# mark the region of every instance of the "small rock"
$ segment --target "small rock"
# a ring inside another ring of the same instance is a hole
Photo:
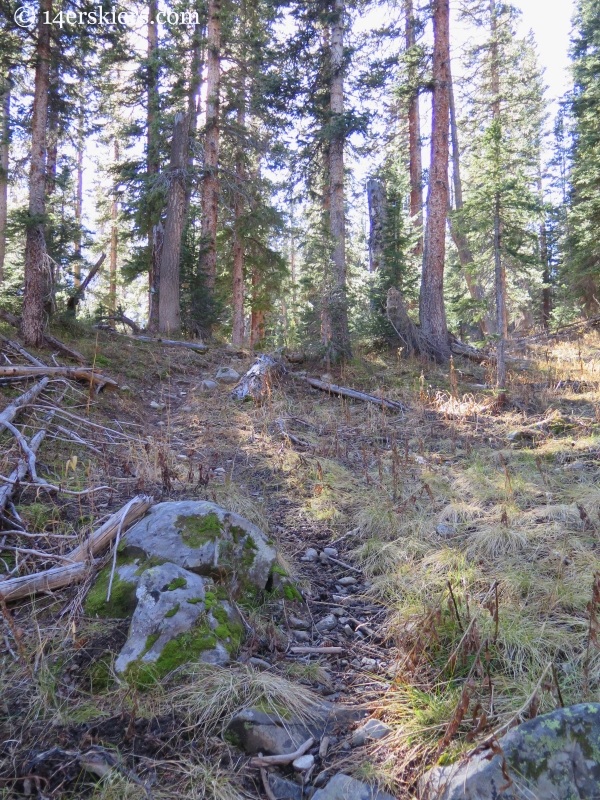
[[[181,409],[182,412],[188,413],[192,411],[192,407],[188,405],[184,406]]]
[[[357,579],[351,576],[347,576],[342,578],[337,582],[342,586],[346,586],[344,587],[356,585],[358,583]]]
[[[268,781],[275,800],[301,800],[302,796],[302,789],[300,785],[292,781],[286,779],[274,773],[268,773]]]
[[[377,741],[387,736],[392,731],[387,725],[379,720],[373,719],[369,719],[366,723],[353,732],[352,737],[352,746],[357,747],[361,746],[370,741]]]
[[[323,553],[327,556],[332,556],[330,557],[337,558],[338,556],[338,550],[335,548],[331,547],[327,547],[323,549]]]
[[[215,377],[216,381],[220,383],[227,384],[231,384],[239,382],[240,377],[239,373],[232,368],[228,367],[220,367]]]
[[[318,560],[318,551],[313,548],[308,548],[305,553],[301,560],[304,561],[310,561],[310,562]]]
[[[450,538],[456,534],[456,529],[452,526],[448,525],[444,523],[440,523],[436,528],[436,534],[444,538]]]
[[[583,462],[577,461],[565,465],[564,468],[565,471],[577,471],[584,470],[586,465]]]
[[[295,770],[299,772],[303,772],[311,768],[315,764],[315,759],[313,755],[308,754],[302,756],[298,758],[293,761],[292,765]]]
[[[395,800],[391,795],[365,783],[363,783],[341,772],[333,777],[324,789],[319,789],[313,796],[312,800]]]
[[[201,392],[208,393],[212,392],[218,388],[218,384],[214,381],[209,379],[204,379],[206,380],[201,381],[199,388]]]
[[[252,666],[259,669],[271,669],[271,664],[263,659],[256,657],[251,657],[248,663]]]
[[[334,607],[330,609],[330,613],[331,613],[339,617],[343,616],[345,612],[343,608],[339,607]]]
[[[292,615],[289,617],[289,621],[292,628],[300,630],[308,630],[310,627],[310,623],[307,621]]]
[[[326,770],[324,770],[318,774],[313,783],[314,788],[319,788],[325,784],[329,776],[329,772]]]
[[[329,747],[331,741],[329,736],[324,736],[321,740],[319,748],[319,756],[322,760],[326,757]]]
[[[337,594],[333,594],[332,597],[333,601],[337,603],[341,604],[350,603],[353,598],[349,596],[341,595]]]
[[[354,630],[353,630],[349,624],[345,624],[343,629],[345,634],[350,638],[353,638],[355,634]]]
[[[329,614],[318,622],[315,627],[318,631],[323,632],[330,631],[334,629],[337,625],[337,618],[333,614]]]
[[[301,630],[294,630],[293,633],[295,639],[299,642],[310,643],[310,637],[307,631]]]
[[[166,405],[165,403],[160,403],[155,401],[151,401],[149,405],[152,409],[161,411],[165,409]]]
[[[366,657],[363,657],[361,663],[363,667],[371,669],[376,667],[377,665],[377,660]]]

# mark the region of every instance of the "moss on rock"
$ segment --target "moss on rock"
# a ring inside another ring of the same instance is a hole
[[[176,518],[175,525],[180,531],[181,537],[184,543],[190,547],[197,548],[210,541],[215,542],[223,533],[223,526],[217,514],[210,513],[203,516],[185,516],[181,515]]]

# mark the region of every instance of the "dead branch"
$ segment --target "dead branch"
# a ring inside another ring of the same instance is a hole
[[[37,359],[24,348],[17,343],[0,334],[0,341],[4,342],[7,345],[16,352],[18,353],[31,363],[36,366],[44,366],[43,362]]]
[[[371,403],[387,409],[403,412],[407,409],[402,403],[384,398],[368,394],[351,389],[324,382],[313,378],[297,376],[296,377],[307,382],[314,388],[344,397]]]
[[[73,296],[69,297],[67,301],[67,307],[71,312],[75,313],[78,305],[80,301],[83,297],[86,289],[101,267],[106,257],[106,253],[102,253],[84,280],[78,288]]]
[[[0,487],[0,512],[4,509],[12,497],[15,487],[28,473],[28,462],[24,459],[20,459],[16,468],[9,477],[9,482],[6,486]],[[30,440],[29,447],[35,454],[46,434],[46,430],[41,430]]]
[[[19,397],[0,414],[0,429],[12,422],[21,410],[31,404],[41,393],[48,383],[48,378],[44,377],[40,382],[33,386],[30,390]]]
[[[123,314],[114,314],[112,315],[102,316],[100,320],[105,321],[119,322],[131,328],[131,329],[136,336],[140,333],[140,329],[138,325],[132,320]]]
[[[30,555],[41,558],[45,560],[56,560],[71,564],[75,562],[68,557],[52,553],[45,553],[38,550],[3,544],[2,546],[2,550],[6,550],[22,554]]]
[[[4,366],[0,368],[0,379],[3,377],[48,375],[65,377],[88,382],[95,386],[100,385],[104,385],[114,389],[118,389],[118,384],[100,373],[94,370],[72,367],[57,367],[13,366]]]
[[[78,491],[69,490],[42,480],[37,477],[35,465],[35,453],[32,452],[29,445],[27,445],[28,465],[28,470],[36,480],[29,482],[19,481],[0,475],[0,480],[7,484],[19,485],[26,487],[33,487],[46,490],[50,493],[53,492],[79,497],[94,493],[100,491],[113,491],[112,487],[108,486],[100,486]]]
[[[283,364],[271,355],[266,354],[258,357],[255,362],[240,380],[231,393],[231,397],[235,400],[243,400],[247,398],[251,398],[258,403],[262,402],[270,393],[273,380],[285,371]]]
[[[345,651],[344,647],[330,646],[313,647],[307,646],[303,647],[299,646],[297,647],[291,647],[290,652],[294,654],[343,654]]]
[[[157,336],[155,337],[144,335],[135,335],[131,336],[117,331],[111,331],[111,332],[120,336],[124,336],[128,339],[148,343],[153,343],[173,347],[183,347],[201,353],[207,352],[209,348],[206,344],[176,340],[172,340]],[[120,321],[125,321],[124,319]]]
[[[125,506],[128,510],[124,518],[123,509],[114,514],[96,531],[91,534],[86,541],[67,554],[67,558],[75,563],[26,576],[0,581],[0,600],[10,601],[33,595],[43,591],[50,591],[79,581],[85,578],[89,567],[88,560],[109,544],[116,535],[121,524],[123,529],[140,518],[153,503],[153,498],[140,495],[136,497]]]
[[[265,767],[275,765],[285,765],[289,764],[306,753],[314,744],[314,740],[312,737],[305,742],[293,753],[268,756],[261,756],[250,759],[249,764],[250,767]]]
[[[44,345],[50,349],[55,349],[72,359],[77,361],[82,364],[86,361],[85,357],[77,351],[67,346],[59,340],[49,334],[44,334]],[[0,308],[0,319],[2,319],[17,329],[21,329],[21,319],[7,311]]]
[[[310,443],[306,442],[291,434],[285,428],[283,420],[279,419],[275,420],[278,425],[281,431],[283,438],[286,439],[300,447],[307,449],[310,449],[311,447]]]

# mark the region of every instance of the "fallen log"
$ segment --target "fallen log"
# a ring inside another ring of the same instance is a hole
[[[6,602],[23,598],[45,591],[51,591],[82,580],[87,576],[90,565],[89,559],[109,544],[119,531],[139,519],[153,503],[153,497],[138,496],[127,504],[127,512],[123,519],[123,508],[114,514],[96,531],[90,535],[86,541],[67,554],[66,557],[75,563],[26,576],[0,581],[0,599]]]
[[[86,362],[86,358],[80,353],[49,334],[44,334],[44,345],[50,349],[55,349],[70,358],[77,361],[82,364]],[[21,318],[20,318],[5,310],[0,308],[0,319],[2,319],[17,329],[21,329]]]
[[[31,354],[24,348],[17,343],[0,334],[0,341],[4,342],[10,348],[22,356],[32,364],[36,366],[44,366],[43,362],[36,358]]]
[[[94,386],[102,387],[107,386],[114,389],[118,389],[118,384],[101,373],[91,369],[74,367],[57,367],[13,366],[2,366],[0,369],[0,379],[4,377],[23,376],[29,377],[41,375],[48,376],[60,376],[88,382]]]
[[[7,423],[10,424],[21,410],[31,404],[41,393],[48,383],[48,378],[44,377],[40,382],[36,384],[28,391],[15,400],[12,404],[5,408],[0,414],[0,430],[5,427]]]
[[[231,397],[236,400],[243,400],[247,398],[252,398],[255,402],[260,403],[268,396],[273,379],[282,374],[285,370],[283,364],[271,355],[266,354],[258,357],[255,362],[240,380],[233,389],[231,393]]]
[[[387,409],[403,412],[407,409],[402,403],[351,389],[308,377],[303,377],[296,375],[297,378],[306,381],[314,388],[344,397],[371,403]]]
[[[180,347],[190,349],[196,352],[202,353],[206,353],[209,348],[207,344],[167,339],[159,336],[135,335],[131,335],[112,330],[111,332],[128,339],[142,342],[160,344],[171,347]],[[118,318],[118,320],[129,324],[125,318]]]

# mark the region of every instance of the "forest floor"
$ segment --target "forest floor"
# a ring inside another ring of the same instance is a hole
[[[72,491],[110,486],[88,495],[51,494],[22,485],[14,503],[27,537],[0,532],[0,571],[34,572],[64,553],[137,492],[164,499],[209,499],[254,521],[276,541],[282,560],[303,595],[303,601],[264,599],[246,612],[253,631],[231,669],[182,669],[146,690],[116,678],[110,667],[126,638],[128,621],[87,619],[82,604],[91,581],[4,607],[0,655],[0,797],[143,798],[149,785],[154,798],[264,798],[260,775],[221,735],[229,716],[249,702],[275,709],[307,703],[317,694],[339,703],[364,706],[393,729],[384,740],[351,750],[348,735],[340,737],[317,767],[379,783],[400,798],[414,796],[416,778],[432,763],[446,763],[505,724],[598,695],[600,672],[596,617],[600,494],[600,339],[597,334],[531,347],[512,374],[507,404],[498,406],[487,367],[458,361],[449,368],[405,359],[391,351],[363,352],[331,375],[334,383],[399,400],[407,406],[403,414],[326,394],[288,373],[304,371],[317,378],[326,371],[320,362],[291,365],[262,406],[233,401],[226,385],[206,395],[199,385],[226,365],[244,374],[254,355],[216,344],[205,354],[136,341],[119,334],[75,328],[54,331],[120,384],[120,390],[90,395],[85,384],[70,384],[52,423],[43,422],[44,406],[65,386],[50,382],[39,404],[18,418],[25,436],[46,425],[49,433],[40,449],[37,468],[46,479]],[[79,756],[93,745],[113,754],[118,767],[82,771]],[[3,433],[0,475],[9,475],[20,453],[14,438]],[[291,655],[289,646],[301,644],[343,646],[343,655]],[[308,549],[337,548],[336,560],[301,560]],[[25,390],[22,383],[0,388],[0,409]],[[294,634],[291,616],[310,619],[309,632]],[[331,613],[339,622],[322,633],[315,626]],[[252,656],[272,665],[263,673],[247,665]],[[38,551],[38,555],[3,549],[8,545]]]

